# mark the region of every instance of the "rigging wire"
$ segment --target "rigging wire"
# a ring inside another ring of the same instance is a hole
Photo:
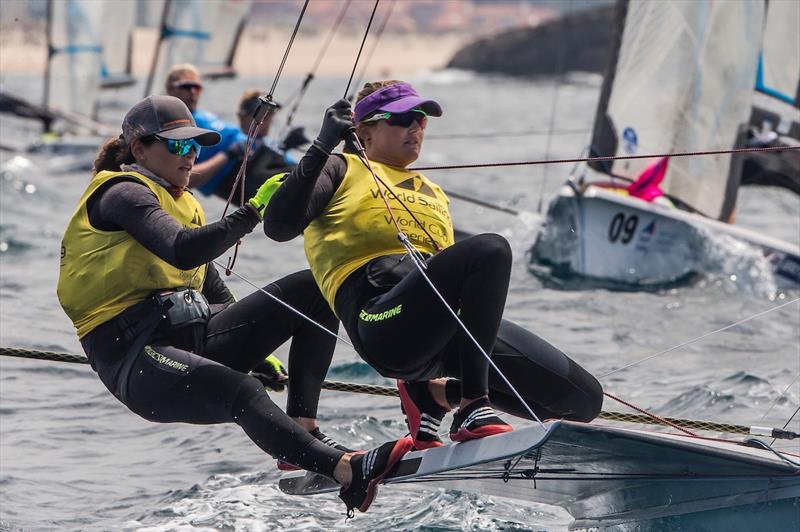
[[[507,131],[480,133],[462,133],[434,134],[426,135],[424,140],[441,140],[464,139],[487,138],[519,137],[526,136],[555,135],[574,135],[590,133],[592,130],[580,129],[565,129],[552,131],[542,130]]]
[[[307,321],[336,338],[343,343],[353,347],[353,344],[347,339],[340,336],[336,333],[328,329],[313,319],[276,296],[270,293],[263,288],[257,285],[245,277],[235,272],[231,271],[232,274],[252,287],[266,295],[278,303]],[[222,268],[222,264],[215,260],[211,261]]]
[[[770,308],[710,332],[701,335],[695,338],[680,343],[676,345],[645,357],[636,361],[598,376],[599,380],[621,371],[637,365],[667,353],[688,345],[705,338],[732,328],[792,304],[800,301],[800,297]]]
[[[254,112],[245,143],[243,158],[220,219],[224,218],[238,188],[240,195],[240,205],[243,206],[245,202],[245,190],[246,168],[256,133],[266,117],[274,112],[277,106],[273,99],[274,93],[308,5],[309,0],[305,0],[301,11],[299,15],[272,84],[266,96],[259,97],[259,104]],[[238,240],[234,246],[233,256],[229,258],[225,271],[226,275],[231,276],[242,241]]]
[[[439,299],[460,328],[464,332],[481,354],[513,393],[533,419],[543,426],[545,425],[524,399],[475,338],[457,314],[432,282],[426,273],[427,266],[421,253],[415,248],[401,228],[380,185],[382,182],[375,172],[370,163],[365,150],[355,132],[351,132],[351,137],[360,159],[372,176],[376,184],[378,191],[397,230],[397,236],[420,273],[435,294]],[[394,197],[410,211],[395,193]],[[440,250],[438,244],[434,241],[435,249]]]
[[[775,400],[773,400],[766,412],[762,416],[759,420],[764,420],[778,402],[781,398],[782,399],[789,390],[800,378],[800,374],[798,374],[786,388],[779,395]]]
[[[559,91],[564,79],[564,75],[563,66],[566,47],[564,43],[568,40],[569,32],[567,31],[566,16],[562,15],[558,22],[559,26],[563,25],[562,31],[555,30],[560,36],[563,32],[563,37],[558,39],[557,64],[557,78],[554,87],[549,121],[548,132],[554,129],[555,116],[559,97]],[[543,173],[537,207],[537,213],[541,214],[543,205],[543,201],[545,186],[549,176],[550,165],[543,166]],[[545,151],[545,158],[549,158],[552,140],[552,135],[548,133]],[[572,0],[568,0],[567,6],[571,11],[572,5]]]
[[[458,169],[467,169],[501,167],[524,166],[547,164],[582,163],[601,162],[619,160],[631,160],[670,157],[680,157],[761,152],[775,152],[799,150],[800,146],[780,146],[776,147],[756,147],[715,150],[680,152],[654,154],[618,156],[582,157],[578,158],[508,162],[482,163],[454,165],[446,165],[415,167],[408,169],[412,171]]]
[[[353,0],[345,0],[343,5],[327,35],[326,39],[312,67],[307,74],[299,89],[292,95],[286,103],[287,106],[291,104],[291,108],[284,125],[280,131],[278,137],[283,138],[285,133],[289,130],[294,118],[310,84],[314,78],[319,67],[350,5]]]
[[[359,74],[354,85],[354,92],[351,92],[347,99],[352,102],[355,97],[355,91],[357,91],[363,80],[368,66],[374,53],[377,48],[384,31],[390,18],[396,0],[390,0],[390,3],[381,25],[378,29],[373,43],[371,48],[362,64]]]
[[[371,14],[355,61],[344,93],[343,98],[347,98],[348,93],[359,61],[371,26],[380,0],[376,0]]]

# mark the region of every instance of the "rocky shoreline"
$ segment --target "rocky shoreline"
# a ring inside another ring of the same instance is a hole
[[[526,77],[554,75],[572,71],[603,73],[609,60],[611,39],[614,31],[615,6],[609,5],[602,7],[570,14],[534,27],[512,30],[477,40],[458,50],[446,67],[486,73],[495,73]]]

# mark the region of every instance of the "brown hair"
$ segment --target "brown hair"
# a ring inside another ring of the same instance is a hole
[[[122,136],[110,139],[103,144],[99,150],[93,165],[93,176],[102,171],[121,171],[121,164],[133,164],[135,160],[128,144],[126,143]],[[139,139],[145,146],[151,144],[156,140],[154,136],[147,136]]]
[[[251,89],[246,89],[240,97],[237,112],[240,114],[251,114],[252,111],[244,111],[249,105],[252,101],[258,99],[262,95],[262,91],[259,89],[253,88]]]

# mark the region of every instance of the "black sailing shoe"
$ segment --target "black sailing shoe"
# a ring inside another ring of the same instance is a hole
[[[416,449],[421,450],[445,445],[438,435],[440,424],[447,411],[436,402],[428,388],[428,382],[409,382],[397,379],[397,385],[401,402],[401,408],[406,417],[407,424]]]
[[[342,445],[337,442],[330,437],[321,432],[321,431],[318,427],[308,433],[325,444],[335,449],[346,453],[357,452]],[[277,459],[277,468],[282,471],[292,471],[299,470],[300,468],[283,460]]]
[[[353,518],[355,508],[362,512],[366,512],[376,496],[378,486],[391,471],[404,455],[412,449],[414,445],[412,439],[407,436],[398,440],[388,442],[363,454],[353,455],[350,460],[350,465],[352,473],[352,480],[349,486],[340,490],[339,497],[345,504],[347,508],[347,518]]]
[[[488,398],[484,397],[470,403],[456,412],[450,430],[450,440],[460,442],[512,431],[512,427],[497,416],[491,407]]]

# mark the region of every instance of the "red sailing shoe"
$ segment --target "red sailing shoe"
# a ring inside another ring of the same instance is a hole
[[[347,508],[347,518],[353,518],[355,508],[362,512],[366,512],[377,494],[378,486],[392,470],[405,454],[413,448],[413,440],[409,437],[405,437],[395,441],[390,441],[365,453],[354,456],[350,459],[350,465],[352,472],[352,480],[349,486],[340,490],[339,497],[345,504]]]
[[[461,442],[512,431],[514,428],[499,418],[491,407],[488,398],[484,397],[476,400],[461,408],[455,413],[450,430],[450,439],[457,442]]]
[[[421,450],[445,445],[437,434],[442,420],[447,411],[437,403],[429,390],[427,381],[419,382],[409,382],[397,379],[397,385],[401,402],[401,408],[406,417],[407,424],[416,449]]]

